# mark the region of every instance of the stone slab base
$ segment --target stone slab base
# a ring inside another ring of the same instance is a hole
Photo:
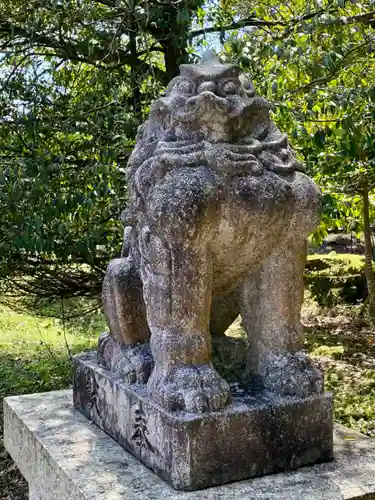
[[[271,397],[265,394],[256,398],[247,395],[233,396],[233,403],[222,411],[201,414],[181,412],[167,412],[147,397],[144,385],[130,386],[97,364],[95,352],[76,356],[74,363],[74,403],[76,407],[146,465],[177,489],[190,491],[295,468],[332,459],[333,448],[332,399],[329,394],[305,399]]]
[[[313,466],[304,467],[291,472],[275,474],[195,492],[177,492],[124,449],[114,440],[72,407],[72,390],[5,398],[4,405],[5,446],[29,483],[31,500],[203,500],[311,500],[375,500],[375,441],[340,426],[335,426],[334,439],[334,461]]]

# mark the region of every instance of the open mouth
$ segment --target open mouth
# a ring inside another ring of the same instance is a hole
[[[229,113],[229,105],[227,100],[216,95],[212,92],[208,91],[204,91],[198,95],[190,98],[186,102],[185,109],[190,110],[194,110],[194,112],[205,113],[212,111],[218,111],[222,113]]]
[[[212,92],[208,91],[204,91],[198,95],[187,99],[184,106],[177,107],[172,112],[174,118],[183,123],[190,123],[194,121],[198,121],[204,116],[217,115],[227,119],[231,119],[239,116],[244,112],[245,106],[240,96],[232,96],[225,98],[218,96]]]

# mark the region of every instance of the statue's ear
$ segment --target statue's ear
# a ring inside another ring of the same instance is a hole
[[[165,91],[165,95],[168,95],[177,82],[179,81],[181,77],[180,76],[176,76],[170,81]]]
[[[139,126],[137,130],[136,139],[137,142],[143,139],[143,138],[145,134],[146,126],[147,122],[145,122],[145,123]]]

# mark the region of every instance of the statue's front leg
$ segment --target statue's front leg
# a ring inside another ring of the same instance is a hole
[[[303,274],[305,264],[306,240],[289,238],[269,257],[255,268],[242,283],[240,295],[240,306],[243,323],[248,334],[249,344],[247,371],[252,383],[259,386],[280,394],[304,397],[323,392],[323,376],[304,351],[304,337],[300,317],[304,291]]]
[[[142,281],[148,321],[151,332],[151,347],[155,363],[154,369],[148,383],[149,394],[157,403],[169,410],[204,411],[212,411],[222,409],[230,401],[230,393],[228,383],[221,378],[214,368],[211,361],[211,340],[209,332],[209,322],[211,299],[212,265],[207,249],[194,246],[188,242],[180,243],[165,241],[153,234],[146,226],[141,233],[140,240]]]

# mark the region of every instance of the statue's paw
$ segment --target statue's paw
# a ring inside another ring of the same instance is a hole
[[[231,399],[230,389],[228,384],[216,371],[212,365],[195,366],[193,365],[177,365],[179,366],[159,367],[154,370],[148,384],[149,392],[153,400],[168,410],[175,411],[184,411],[198,413],[213,411],[219,411],[230,403]]]
[[[124,346],[120,346],[114,337],[110,333],[106,333],[99,338],[98,349],[98,361],[100,365],[118,375],[130,384],[146,384],[149,378],[153,368],[153,359],[149,344],[141,344]]]
[[[119,360],[116,372],[130,384],[146,384],[151,374],[153,367],[153,359],[149,345],[150,344],[139,344],[134,346],[127,346],[122,349],[122,355]]]
[[[278,355],[273,355],[269,357],[268,365],[264,379],[264,384],[265,388],[282,395],[289,395],[301,397],[306,397],[323,393],[324,378],[322,373],[314,364],[307,354],[303,352],[298,352],[294,354],[285,353]]]

